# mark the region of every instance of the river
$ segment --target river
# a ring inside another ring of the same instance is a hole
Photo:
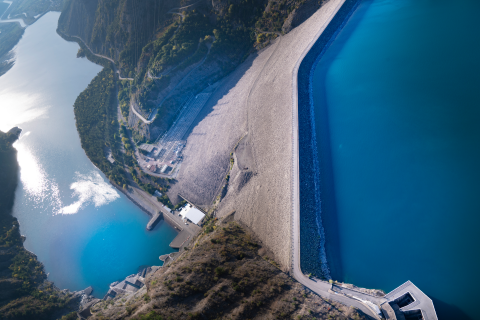
[[[480,11],[480,2],[472,0],[445,1],[391,0],[364,0],[317,65],[313,80],[315,112],[320,162],[332,165],[322,171],[322,194],[331,194],[322,198],[322,214],[325,228],[327,258],[333,278],[360,286],[390,291],[407,280],[411,281],[432,298],[440,319],[480,319],[476,304],[478,298],[476,289],[480,284],[480,257],[477,250],[480,243],[480,70],[480,23],[477,16]]]
[[[84,90],[101,68],[84,58],[75,58],[79,47],[76,43],[67,42],[57,35],[56,30],[59,13],[50,12],[28,27],[15,50],[16,61],[14,66],[0,78],[0,130],[5,131],[16,125],[24,130],[16,145],[20,167],[20,181],[16,191],[14,215],[19,220],[21,233],[26,236],[25,247],[36,254],[45,267],[49,279],[60,289],[80,290],[93,285],[95,296],[102,297],[107,292],[109,284],[137,272],[141,266],[162,264],[158,256],[174,251],[168,246],[177,233],[172,227],[162,222],[152,231],[145,231],[149,217],[112,186],[104,176],[89,160],[81,147],[74,120],[73,103],[80,92]]]

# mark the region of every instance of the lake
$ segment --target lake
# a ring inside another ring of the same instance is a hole
[[[89,160],[81,147],[74,120],[73,103],[80,92],[84,90],[101,68],[84,58],[75,58],[79,47],[76,43],[67,42],[57,35],[56,30],[59,13],[50,12],[26,30],[15,50],[16,61],[12,69],[0,77],[0,130],[5,131],[16,125],[24,130],[16,145],[20,167],[20,181],[16,192],[14,215],[19,220],[21,233],[26,236],[25,247],[37,255],[49,275],[48,279],[61,289],[80,290],[93,285],[95,296],[102,297],[108,290],[109,284],[139,271],[141,267],[162,264],[158,256],[175,251],[168,245],[178,233],[170,226],[162,221],[153,231],[147,231],[146,227],[149,217],[112,186],[104,176]]]
[[[480,257],[477,250],[480,242],[480,62],[480,21],[477,16],[480,11],[480,2],[472,0],[445,1],[393,0],[364,0],[316,66],[313,81],[316,125],[320,161],[328,164],[332,179],[323,179],[322,194],[331,194],[322,198],[322,214],[326,236],[326,251],[332,278],[364,287],[384,289],[387,293],[409,279],[432,298],[440,319],[480,319],[480,313],[476,310],[477,296],[475,288],[480,285]]]

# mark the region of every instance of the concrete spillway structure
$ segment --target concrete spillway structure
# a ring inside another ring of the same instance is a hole
[[[387,320],[390,319],[406,320],[415,319],[436,320],[438,319],[432,300],[410,281],[408,281],[385,296],[388,301],[381,305],[387,307],[384,309],[391,307],[395,317],[390,314],[384,313]]]
[[[382,296],[378,296],[363,292],[357,289],[346,287],[332,282],[329,292],[338,297],[345,297],[359,302],[364,306],[368,308],[380,318],[388,320],[418,320],[422,319],[434,320],[438,320],[432,300],[410,281],[408,281],[386,295]]]
[[[149,221],[147,225],[147,230],[152,230],[153,228],[158,222],[162,217],[163,214],[160,212],[158,212],[153,215],[153,216]]]

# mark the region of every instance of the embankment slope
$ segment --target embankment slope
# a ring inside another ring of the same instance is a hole
[[[292,207],[292,158],[294,154],[292,143],[294,125],[293,94],[294,72],[298,62],[335,15],[345,0],[330,0],[306,21],[286,35],[279,38],[270,46],[255,57],[251,57],[226,79],[208,102],[199,121],[189,134],[182,169],[177,182],[170,190],[171,199],[179,192],[195,203],[210,207],[221,189],[230,164],[230,155],[240,139],[244,138],[241,155],[235,164],[231,172],[227,190],[217,208],[218,215],[223,216],[235,210],[235,219],[240,220],[251,228],[271,251],[284,270],[289,270],[291,265]]]

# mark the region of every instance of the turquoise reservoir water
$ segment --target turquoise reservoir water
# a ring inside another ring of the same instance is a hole
[[[389,291],[409,279],[433,299],[440,319],[479,319],[477,289],[480,285],[480,58],[480,1],[366,0],[358,8],[316,67],[313,86],[319,149],[320,162],[330,164],[332,179],[323,179],[322,189],[333,190],[333,197],[322,198],[323,216],[327,242],[327,255],[333,278],[361,286]]]
[[[139,267],[147,265],[162,265],[159,256],[173,251],[168,245],[176,235],[175,230],[166,223],[159,224],[153,231],[147,232],[146,227],[149,217],[109,184],[101,172],[89,161],[80,145],[73,112],[73,103],[78,95],[102,68],[84,59],[75,58],[79,46],[75,43],[66,42],[55,33],[59,13],[48,13],[33,25],[27,28],[15,51],[16,62],[13,68],[0,78],[0,130],[5,131],[16,125],[24,129],[21,138],[15,145],[20,165],[20,183],[16,192],[14,214],[19,220],[21,233],[26,236],[25,247],[37,255],[57,287],[79,290],[91,285],[96,296],[103,297],[110,283],[137,272]]]

